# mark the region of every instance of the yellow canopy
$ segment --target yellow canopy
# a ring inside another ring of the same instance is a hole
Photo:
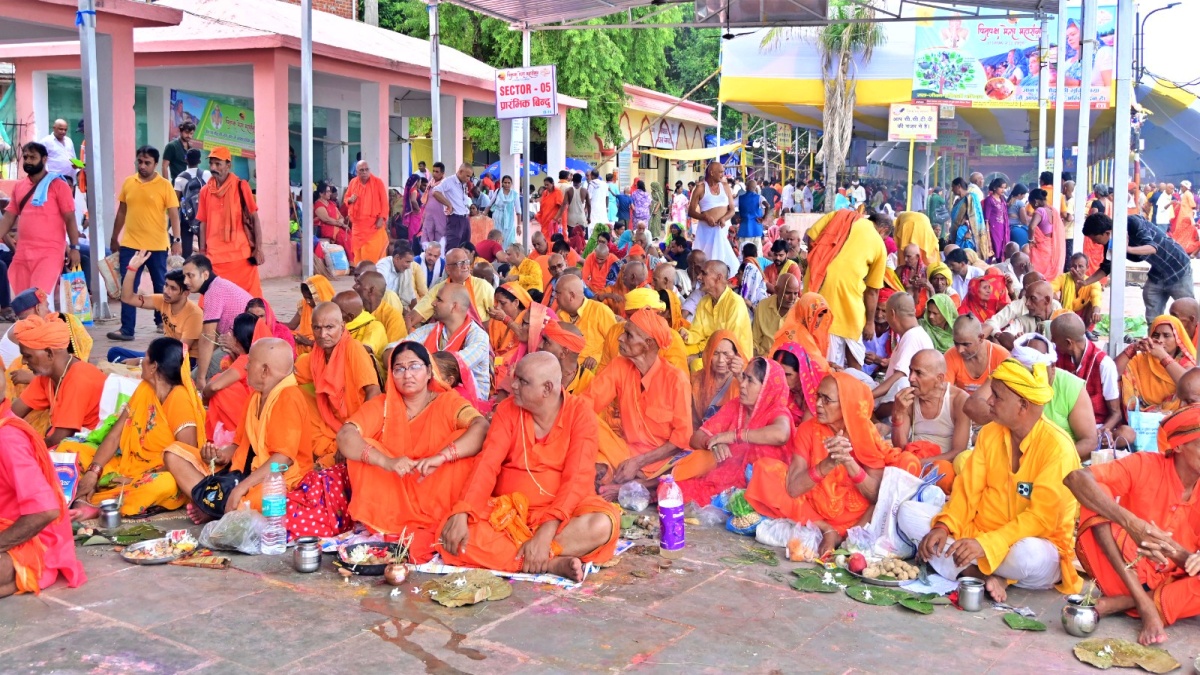
[[[743,145],[741,142],[737,142],[718,147],[677,150],[654,149],[650,148],[642,149],[642,153],[670,160],[676,160],[691,161],[707,159],[711,159],[740,150]]]

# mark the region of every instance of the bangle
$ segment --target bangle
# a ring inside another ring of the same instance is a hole
[[[1170,364],[1174,363],[1174,358],[1168,356],[1160,359],[1160,365],[1165,368],[1169,366]]]
[[[744,442],[743,436],[743,432],[741,428],[740,428],[735,431],[735,442],[740,443]]]
[[[823,477],[817,470],[817,465],[813,464],[808,467],[808,474],[810,478],[814,484],[820,483]]]
[[[860,484],[865,481],[868,475],[866,471],[860,466],[859,469],[859,473],[854,476],[851,476],[850,479],[855,485]]]
[[[366,465],[370,465],[369,457],[370,449],[370,445],[364,444],[363,450],[360,456],[360,462]]]
[[[93,462],[89,466],[86,471],[88,473],[94,473],[98,475],[102,472],[102,468],[98,463]]]
[[[133,272],[137,272],[138,268],[132,265],[128,265],[126,268],[127,271]]]
[[[1130,345],[1123,351],[1123,355],[1131,359],[1136,356],[1137,352],[1136,345]]]
[[[460,454],[455,442],[452,441],[446,448],[449,454],[449,458],[448,459],[452,462],[456,461],[460,458]]]

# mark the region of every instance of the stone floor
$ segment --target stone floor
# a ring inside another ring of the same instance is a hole
[[[359,577],[347,584],[334,570],[327,555],[316,574],[298,574],[290,566],[291,555],[267,557],[234,556],[230,570],[130,566],[108,547],[79,548],[90,581],[76,590],[60,583],[40,596],[20,596],[0,601],[0,670],[6,673],[400,673],[682,672],[823,673],[927,671],[973,673],[1084,672],[1070,650],[1076,640],[1064,632],[1057,617],[1063,602],[1059,593],[1012,591],[1010,603],[1030,606],[1050,629],[1042,634],[1011,631],[992,607],[975,614],[939,606],[931,616],[919,616],[901,608],[862,605],[841,594],[804,594],[787,587],[794,564],[732,568],[718,561],[751,541],[723,531],[690,528],[687,555],[664,571],[657,556],[626,552],[617,564],[594,574],[577,591],[518,581],[508,599],[451,610],[410,592],[429,577],[415,574],[395,598],[380,579]],[[1169,651],[1188,667],[1200,652],[1200,632],[1192,619],[1170,629]],[[1095,635],[1135,638],[1138,623],[1124,617],[1104,619]],[[153,522],[161,528],[184,527],[177,517],[160,517]]]

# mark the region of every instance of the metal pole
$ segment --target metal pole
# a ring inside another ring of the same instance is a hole
[[[1041,23],[1041,34],[1039,46],[1039,98],[1038,103],[1039,113],[1039,127],[1037,171],[1039,173],[1045,169],[1047,144],[1046,140],[1047,124],[1047,106],[1049,94],[1049,73],[1048,69],[1049,63],[1048,53],[1049,49],[1049,20],[1047,16],[1043,16]]]
[[[301,63],[300,92],[302,121],[301,126],[302,141],[301,146],[302,176],[301,186],[303,210],[301,221],[301,246],[302,266],[304,278],[309,278],[314,274],[313,265],[313,113],[313,57],[312,34],[312,0],[302,0],[301,27]]]
[[[1096,46],[1097,0],[1082,0],[1080,33],[1081,37],[1081,95],[1079,107],[1076,176],[1076,193],[1074,213],[1074,251],[1079,252],[1083,251],[1083,238],[1082,225],[1088,211],[1088,198],[1090,182],[1088,175],[1088,166],[1090,131],[1092,61]]]
[[[522,164],[524,171],[523,180],[521,181],[523,193],[520,198],[523,205],[522,223],[523,227],[523,244],[527,252],[532,251],[531,242],[532,232],[530,212],[530,188],[532,171],[531,150],[531,117],[523,119],[524,145],[524,151],[522,157]],[[527,68],[531,66],[531,34],[528,28],[523,28],[522,33],[522,66]]]
[[[431,90],[431,106],[432,130],[431,135],[432,153],[434,163],[443,161],[441,147],[441,138],[442,130],[440,96],[439,28],[438,7],[439,0],[427,0],[430,37],[431,65]],[[453,173],[458,167],[452,167],[449,173]]]
[[[915,142],[911,139],[909,142],[907,184],[907,189],[906,210],[912,211],[913,177],[914,151],[915,147]]]
[[[101,289],[103,285],[99,272],[98,261],[103,258],[107,239],[104,235],[105,203],[113,192],[112,178],[102,170],[102,159],[103,155],[99,125],[100,117],[95,25],[95,0],[79,0],[76,23],[79,31],[83,98],[85,110],[85,137],[88,143],[88,188],[87,197],[89,218],[88,239],[90,251],[87,275],[91,280],[93,319],[112,319],[107,296]]]
[[[1067,0],[1059,0],[1059,6],[1057,20],[1057,47],[1054,118],[1055,122],[1054,141],[1053,202],[1050,207],[1058,209],[1061,214],[1062,174],[1065,165],[1064,156],[1064,135],[1066,99],[1064,88],[1066,57]]]
[[[1128,117],[1131,106],[1134,16],[1133,2],[1119,2],[1117,11],[1116,80],[1116,98],[1113,106],[1117,114],[1114,138],[1114,167],[1112,181],[1114,188],[1112,251],[1112,262],[1110,282],[1110,317],[1116,317],[1110,324],[1109,353],[1114,357],[1122,351],[1125,345],[1123,340],[1124,294],[1126,282],[1126,252],[1128,241],[1127,222],[1128,193],[1123,184],[1129,179],[1130,147],[1130,127]]]

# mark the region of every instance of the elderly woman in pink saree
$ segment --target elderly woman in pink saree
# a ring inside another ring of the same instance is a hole
[[[821,381],[827,374],[818,363],[812,360],[806,350],[796,342],[787,342],[772,354],[772,359],[781,366],[789,389],[788,410],[792,417],[793,424],[798,425],[802,422],[813,417],[815,412],[817,390]]]
[[[793,432],[792,417],[788,410],[788,384],[781,365],[760,356],[752,360],[739,376],[740,385],[738,398],[725,404],[692,435],[691,446],[696,449],[673,468],[673,475],[683,493],[685,501],[694,501],[703,506],[708,504],[714,496],[729,488],[746,488],[748,467],[763,457],[786,461],[791,451],[786,447]]]

